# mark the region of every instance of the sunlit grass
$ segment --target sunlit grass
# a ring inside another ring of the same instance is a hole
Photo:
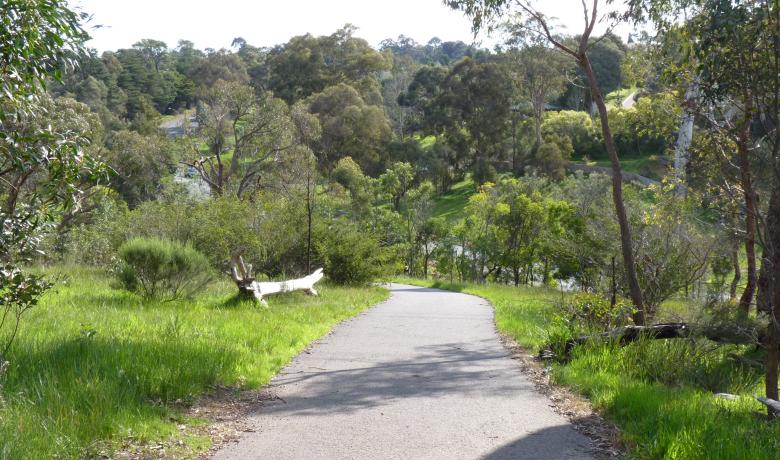
[[[441,217],[451,221],[463,217],[464,210],[470,197],[476,192],[476,188],[474,182],[469,178],[452,186],[449,191],[434,198],[434,204],[432,214],[435,217]]]
[[[254,388],[264,384],[309,343],[327,333],[337,323],[386,298],[387,292],[378,288],[346,288],[319,284],[320,298],[298,293],[269,297],[270,309],[233,301],[234,287],[227,282],[215,283],[208,293],[192,301],[144,302],[136,295],[111,288],[109,278],[96,271],[70,267],[48,271],[64,278],[28,316],[8,358],[11,364],[2,382],[0,409],[0,458],[84,458],[128,440],[142,442],[166,438],[176,432],[176,424],[198,422],[184,419],[172,404],[186,403],[219,385]],[[208,447],[208,439],[187,439],[194,448]]]
[[[572,388],[589,398],[593,405],[618,426],[631,458],[699,459],[776,459],[780,448],[780,423],[767,421],[763,414],[763,407],[753,398],[764,390],[760,369],[752,368],[734,359],[741,356],[755,361],[762,359],[752,346],[720,345],[705,341],[677,340],[646,340],[622,348],[609,343],[576,347],[570,362],[553,364],[552,377],[555,382]],[[556,292],[547,288],[513,287],[498,285],[452,284],[420,280],[398,279],[402,282],[463,292],[484,297],[494,305],[498,330],[508,334],[529,351],[536,352],[544,344],[554,316]],[[715,396],[716,391],[738,394],[737,400],[727,400]]]

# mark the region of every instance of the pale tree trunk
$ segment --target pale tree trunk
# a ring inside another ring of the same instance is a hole
[[[675,176],[677,180],[676,189],[677,195],[683,197],[686,195],[686,172],[689,161],[689,149],[692,142],[695,117],[695,110],[696,102],[699,97],[699,86],[698,79],[695,79],[688,88],[685,95],[684,111],[681,120],[677,140],[675,144],[674,168]]]
[[[545,98],[543,93],[541,94],[536,94],[534,97],[534,101],[533,108],[535,120],[535,148],[538,149],[541,145],[543,141],[542,138],[542,132],[541,127],[543,120],[545,104]]]
[[[257,282],[252,274],[252,268],[251,264],[246,264],[241,256],[237,256],[232,259],[231,275],[239,290],[239,296],[243,298],[253,299],[261,303],[266,304],[263,296],[279,293],[289,292],[297,290],[304,290],[312,295],[318,295],[314,285],[324,277],[322,268],[303,278],[278,282]]]

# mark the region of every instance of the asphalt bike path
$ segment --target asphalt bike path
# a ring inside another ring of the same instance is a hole
[[[393,284],[389,300],[342,324],[295,359],[273,379],[268,389],[272,395],[248,421],[253,430],[215,454],[216,459],[589,459],[589,439],[575,431],[567,419],[553,410],[548,399],[537,391],[502,344],[495,329],[492,307],[482,298],[448,291]]]

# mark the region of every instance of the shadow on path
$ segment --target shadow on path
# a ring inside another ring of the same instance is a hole
[[[483,398],[505,398],[520,391],[532,391],[532,384],[516,379],[505,377],[515,363],[507,359],[508,354],[504,350],[488,349],[476,350],[468,348],[480,348],[479,344],[450,343],[416,348],[418,354],[412,358],[348,369],[330,370],[299,366],[282,373],[272,384],[271,390],[284,386],[285,390],[280,392],[282,400],[277,399],[260,409],[261,414],[283,413],[289,415],[326,415],[334,413],[347,413],[362,409],[390,404],[395,400],[436,396],[471,395]],[[344,366],[342,361],[336,365]]]
[[[572,428],[567,425],[560,425],[539,430],[527,434],[499,447],[481,458],[485,460],[536,460],[543,459],[547,460],[572,459],[592,459],[590,455],[572,439]]]

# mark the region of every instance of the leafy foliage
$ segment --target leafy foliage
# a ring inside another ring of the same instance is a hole
[[[191,296],[203,289],[210,280],[211,276],[208,259],[202,254],[191,247],[170,241],[139,238],[135,238],[128,241],[121,246],[118,251],[122,264],[119,269],[118,276],[124,288],[137,292],[148,298],[162,297],[168,300]]]
[[[325,263],[325,271],[330,279],[340,284],[355,285],[367,284],[374,281],[385,273],[384,268],[384,254],[377,241],[370,235],[358,232],[354,227],[347,225],[337,225],[330,229],[318,246],[318,252]]]
[[[48,286],[39,276],[25,274],[21,269],[22,264],[36,248],[43,227],[52,221],[54,211],[70,208],[78,202],[81,184],[84,178],[95,180],[100,173],[100,166],[93,158],[80,150],[86,143],[83,132],[59,129],[46,121],[47,114],[41,104],[42,89],[48,77],[60,77],[61,64],[73,65],[72,53],[79,50],[87,35],[80,26],[81,16],[68,9],[64,2],[14,0],[0,4],[3,25],[0,29],[0,123],[0,194],[4,200],[0,211],[0,260],[3,274],[0,278],[0,292],[3,296],[3,319],[11,312],[15,320],[10,338],[0,355],[0,366],[4,363],[4,355],[15,335],[22,313],[37,303],[38,298]]]

